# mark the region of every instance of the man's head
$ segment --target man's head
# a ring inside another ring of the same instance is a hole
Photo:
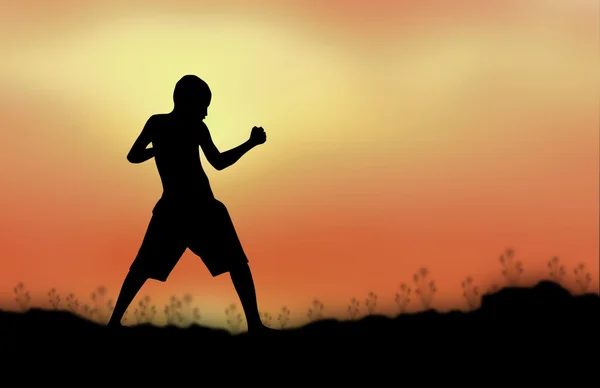
[[[207,109],[211,101],[212,94],[208,85],[201,79],[194,75],[185,75],[176,84],[173,95],[175,110],[182,113],[196,115],[204,118],[207,114]]]

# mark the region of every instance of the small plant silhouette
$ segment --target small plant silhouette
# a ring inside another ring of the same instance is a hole
[[[199,308],[193,306],[192,302],[193,302],[193,295],[188,293],[183,296],[181,307],[181,326],[188,327],[194,324],[198,323],[201,317],[200,313]]]
[[[14,288],[13,290],[15,297],[15,299],[21,311],[27,311],[29,308],[31,300],[31,297],[29,292],[26,288],[25,284],[23,282],[19,282]]]
[[[167,325],[179,325],[183,322],[183,318],[181,313],[182,303],[176,296],[170,296],[169,303],[165,306],[164,311],[167,321]]]
[[[310,307],[307,314],[309,321],[313,322],[317,320],[322,319],[323,316],[324,306],[318,299],[314,299],[311,305],[311,309]]]
[[[498,292],[500,290],[500,286],[496,284],[492,284],[488,289],[486,293],[488,294],[492,294]]]
[[[95,318],[95,313],[94,308],[87,304],[82,304],[84,305],[79,306],[79,310],[78,313],[87,318],[94,320]]]
[[[369,314],[371,315],[374,314],[377,304],[377,295],[373,292],[369,292],[369,293],[365,301],[365,305]]]
[[[227,323],[233,333],[239,333],[243,320],[241,313],[238,313],[237,307],[235,304],[231,304],[225,311],[227,319]]]
[[[503,267],[502,275],[507,279],[509,285],[514,286],[518,285],[521,276],[524,271],[521,261],[515,259],[515,251],[511,248],[507,248],[501,255],[499,259],[500,262]]]
[[[69,311],[74,314],[77,314],[79,309],[79,302],[74,293],[69,293],[65,299],[66,306]]]
[[[130,319],[129,312],[129,310],[126,310],[124,314],[121,322],[124,324],[136,324],[135,319]]]
[[[574,268],[573,272],[575,276],[575,281],[582,293],[587,293],[592,281],[592,277],[590,273],[586,269],[585,264],[581,263],[575,268]]]
[[[90,296],[92,302],[92,306],[83,307],[87,310],[90,318],[100,323],[107,323],[114,308],[113,301],[111,300],[106,300],[107,289],[103,286],[98,286],[95,291],[92,292]]]
[[[285,306],[284,305],[281,309],[277,319],[279,323],[281,329],[285,329],[290,319],[291,311]]]
[[[57,292],[55,288],[52,288],[48,293],[48,297],[51,308],[55,310],[58,310],[60,306],[60,296]]]
[[[360,311],[359,306],[359,302],[356,298],[352,298],[348,307],[348,312],[350,319],[354,319],[358,316]]]
[[[138,302],[137,306],[134,311],[134,315],[136,319],[137,324],[152,324],[157,312],[156,306],[151,304],[151,296],[146,295]]]
[[[405,312],[411,300],[410,296],[411,294],[411,289],[406,283],[402,283],[399,288],[399,292],[395,293],[395,302],[398,306],[400,314]]]
[[[261,314],[261,320],[266,327],[272,328],[272,316],[270,313],[266,312],[262,313]]]
[[[547,265],[549,269],[549,275],[552,280],[560,284],[563,280],[566,275],[566,271],[564,265],[560,264],[560,260],[556,255],[548,261]]]
[[[479,288],[475,285],[472,277],[469,276],[464,279],[461,284],[463,291],[463,296],[466,300],[469,308],[474,309],[478,306],[480,293],[479,292]]]
[[[437,290],[436,284],[434,280],[429,280],[429,270],[425,267],[421,267],[413,276],[413,280],[416,285],[416,293],[419,297],[425,309],[430,309],[433,298]]]

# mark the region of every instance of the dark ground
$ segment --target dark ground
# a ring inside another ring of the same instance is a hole
[[[406,337],[407,333],[420,333],[429,332],[444,336],[454,333],[475,333],[482,330],[499,329],[523,334],[528,333],[535,336],[541,328],[548,332],[570,328],[576,329],[580,334],[600,328],[600,296],[593,294],[574,296],[561,286],[549,281],[544,281],[531,288],[505,288],[495,293],[483,296],[481,307],[471,312],[452,311],[447,313],[439,313],[432,311],[410,314],[405,314],[392,318],[375,315],[352,321],[323,320],[297,328],[284,330],[276,337],[280,340],[296,337],[324,337],[356,336],[383,337],[390,339]],[[162,337],[166,336],[205,339],[219,338],[223,339],[248,337],[247,333],[232,335],[225,330],[195,326],[185,329],[173,327],[157,327],[142,325],[123,329],[116,332],[108,332],[106,328],[65,311],[51,311],[39,309],[32,309],[24,313],[0,311],[0,333],[27,334],[60,333],[78,333],[85,336],[105,334],[131,337],[144,336]]]
[[[467,313],[459,312],[439,313],[432,311],[395,317],[371,316],[355,321],[324,320],[266,337],[250,336],[246,333],[231,336],[227,331],[196,326],[186,329],[139,326],[115,332],[67,312],[34,309],[24,313],[0,312],[0,349],[5,356],[4,375],[16,375],[21,381],[38,377],[40,368],[45,368],[44,377],[68,381],[84,376],[89,385],[101,384],[100,380],[108,379],[106,384],[113,385],[133,382],[146,385],[167,384],[239,385],[254,381],[265,386],[306,384],[297,379],[308,379],[310,384],[333,382],[340,386],[342,380],[355,385],[370,380],[369,386],[389,385],[389,379],[432,381],[441,376],[448,384],[454,373],[460,385],[485,372],[487,382],[503,377],[521,381],[525,375],[559,384],[557,379],[568,378],[571,386],[578,377],[584,382],[595,378],[598,357],[600,322],[600,296],[596,294],[574,296],[556,283],[544,281],[531,288],[507,288],[483,297],[481,308]],[[384,380],[376,384],[374,380],[378,376]]]
[[[471,351],[476,347],[497,351],[518,349],[527,353],[540,344],[556,347],[569,347],[575,351],[597,352],[600,327],[600,296],[596,294],[576,296],[555,283],[544,281],[531,288],[505,288],[493,294],[483,296],[481,307],[476,311],[439,313],[432,311],[413,314],[405,314],[392,318],[376,315],[353,321],[322,320],[297,328],[280,331],[275,336],[261,337],[244,334],[232,335],[225,330],[194,326],[190,328],[139,326],[113,331],[67,312],[33,309],[23,313],[0,311],[0,349],[10,348],[23,350],[23,346],[33,348],[42,346],[46,349],[64,349],[75,346],[81,352],[105,346],[129,349],[149,348],[149,353],[141,352],[135,357],[160,356],[165,345],[173,352],[181,347],[181,354],[212,346],[216,349],[229,349],[239,344],[258,345],[262,348],[268,348],[272,356],[282,351],[282,358],[291,345],[301,348],[310,347],[317,357],[336,356],[339,349],[353,348],[352,353],[360,346],[387,348],[389,352],[409,352],[426,344],[451,349],[464,348]]]

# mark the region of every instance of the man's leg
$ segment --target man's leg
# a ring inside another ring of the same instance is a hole
[[[246,318],[248,325],[248,331],[267,329],[262,323],[258,309],[257,300],[253,278],[248,263],[244,263],[235,267],[234,269],[230,270],[230,275],[235,289],[240,299]]]
[[[111,327],[120,326],[121,320],[127,309],[139,291],[148,278],[139,274],[134,271],[129,271],[124,281],[122,286],[112,314],[109,322],[107,326]]]
[[[120,322],[127,309],[148,278],[145,274],[152,273],[153,279],[165,281],[171,271],[187,248],[181,241],[180,236],[171,216],[163,210],[159,211],[155,210],[149,223],[140,248],[123,283],[110,320],[107,326],[120,326]]]
[[[189,248],[202,259],[209,269],[213,267],[213,273],[219,273],[223,265],[223,260],[232,260],[225,265],[229,268],[230,276],[243,308],[248,326],[248,331],[268,331],[272,330],[263,325],[259,314],[254,283],[251,271],[228,210],[222,202],[215,200],[212,205],[212,216],[196,236]]]

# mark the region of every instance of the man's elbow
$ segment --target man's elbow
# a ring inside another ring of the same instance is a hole
[[[211,157],[210,158],[206,157],[211,166],[217,170],[217,171],[221,171],[227,167],[220,156],[221,155],[211,155]]]
[[[127,156],[127,160],[131,163],[133,164],[137,164],[141,163],[141,159],[135,156],[137,155],[129,153]]]

